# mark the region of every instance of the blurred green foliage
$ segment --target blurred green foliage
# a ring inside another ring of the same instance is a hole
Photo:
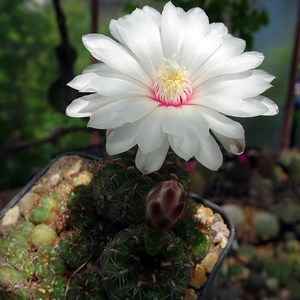
[[[46,92],[49,86],[58,76],[59,68],[55,52],[55,47],[60,44],[60,36],[57,28],[56,15],[50,1],[48,5],[37,5],[35,1],[27,0],[0,0],[0,38],[1,42],[0,55],[0,148],[13,146],[20,141],[30,141],[44,138],[50,135],[56,127],[86,127],[86,120],[69,118],[54,111],[47,102]],[[88,133],[80,132],[62,137],[57,144],[46,144],[21,151],[1,154],[0,159],[0,190],[24,185],[35,171],[44,165],[54,155],[63,151],[83,147],[91,141]],[[81,72],[84,67],[89,64],[91,59],[88,52],[82,47],[81,36],[89,31],[90,17],[82,1],[66,0],[61,1],[66,18],[69,31],[69,37],[80,58],[75,66],[75,73]]]

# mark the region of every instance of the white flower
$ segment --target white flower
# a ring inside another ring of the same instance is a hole
[[[107,129],[106,150],[111,155],[121,153],[137,145],[136,167],[144,173],[150,173],[159,169],[164,161],[167,152],[170,146],[177,155],[186,160],[194,157],[203,165],[215,171],[222,165],[222,155],[219,147],[212,134],[218,139],[227,151],[236,154],[241,154],[245,146],[243,128],[239,123],[228,118],[227,115],[237,117],[251,117],[261,115],[275,115],[278,111],[277,105],[260,94],[269,88],[274,77],[261,70],[253,70],[263,62],[263,54],[256,52],[244,52],[246,42],[229,34],[225,25],[221,23],[210,23],[204,11],[199,8],[194,8],[186,12],[169,2],[164,7],[162,14],[147,5],[142,9],[137,9],[131,14],[110,22],[110,32],[117,41],[100,34],[89,34],[82,37],[85,46],[95,58],[103,62],[87,67],[83,73],[72,80],[68,85],[82,92],[94,93],[74,100],[67,108],[67,115],[74,117],[91,117],[87,126],[100,129]]]

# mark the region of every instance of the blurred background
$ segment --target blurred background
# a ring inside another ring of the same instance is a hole
[[[298,150],[300,143],[300,74],[298,70],[299,38],[299,14],[300,6],[298,0],[173,0],[173,4],[187,9],[197,6],[204,8],[211,22],[225,22],[231,33],[247,41],[247,49],[264,53],[265,59],[260,68],[276,76],[273,87],[264,94],[277,103],[281,111],[276,117],[258,117],[254,119],[237,119],[245,127],[247,151],[238,158],[225,154],[224,166],[218,172],[212,173],[198,165],[193,167],[194,191],[221,205],[234,205],[233,212],[238,228],[235,250],[224,265],[220,277],[218,300],[237,299],[276,299],[281,300],[300,299],[300,243],[300,208],[298,202],[300,195],[300,156]],[[81,42],[82,35],[93,32],[109,35],[108,25],[110,21],[147,4],[161,10],[166,1],[124,0],[0,0],[0,205],[0,209],[52,158],[63,152],[76,150],[98,154],[103,151],[104,133],[86,128],[87,119],[66,118],[64,111],[67,105],[78,96],[75,91],[66,87],[66,83],[94,61]],[[254,218],[261,212],[272,213],[271,219],[262,217],[262,222],[254,226]],[[260,233],[260,228],[270,228],[270,231]],[[266,252],[268,260],[260,260]]]
[[[90,32],[97,32],[109,35],[108,27],[110,19],[119,17],[130,12],[136,7],[148,4],[160,10],[167,1],[89,0],[0,0],[0,35],[1,39],[0,56],[0,191],[22,186],[53,156],[67,150],[85,150],[98,142],[99,137],[91,131],[85,129],[87,120],[69,118],[64,115],[65,106],[76,97],[76,92],[64,87],[74,76],[80,74],[84,68],[92,62],[89,52],[82,45],[81,36]],[[269,146],[275,151],[279,150],[284,116],[284,109],[288,93],[290,70],[296,31],[298,0],[177,0],[173,3],[186,9],[196,6],[204,7],[212,22],[222,21],[227,24],[232,34],[246,39],[249,50],[264,52],[265,58],[262,68],[275,76],[274,85],[266,94],[280,106],[280,115],[271,118],[263,117],[239,120],[245,126],[247,146]],[[294,143],[299,143],[299,128],[297,128]]]

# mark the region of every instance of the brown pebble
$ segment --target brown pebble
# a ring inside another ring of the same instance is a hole
[[[195,216],[198,220],[204,224],[208,224],[212,222],[214,218],[214,213],[211,208],[207,207],[202,206],[204,205],[199,205],[196,213]]]
[[[196,289],[199,289],[207,280],[205,267],[200,264],[197,264],[196,269],[195,267],[194,273],[190,281],[190,286]]]
[[[28,192],[28,193],[24,195],[21,199],[18,204],[20,209],[20,212],[25,218],[27,220],[32,210],[37,204],[40,199],[40,195],[37,194],[32,192]]]
[[[84,185],[88,185],[91,181],[93,177],[93,174],[91,172],[85,171],[81,171],[81,172],[74,176],[71,182],[71,183],[73,186]]]
[[[214,267],[214,266],[218,259],[218,255],[215,253],[208,253],[206,257],[202,260],[201,265],[203,266],[207,273],[210,273]]]
[[[77,159],[72,162],[71,166],[69,166],[65,169],[63,171],[63,177],[65,178],[70,177],[70,176],[79,172],[81,168],[83,162],[82,159]]]
[[[185,294],[184,300],[196,300],[198,295],[196,293],[194,289],[187,289],[186,296]]]
[[[15,206],[13,207],[7,211],[3,218],[2,217],[1,224],[2,226],[6,226],[15,225],[17,223],[20,213],[19,207],[17,206]]]

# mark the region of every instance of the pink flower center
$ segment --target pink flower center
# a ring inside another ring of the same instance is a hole
[[[154,95],[154,100],[155,100],[166,106],[179,106],[185,104],[190,98],[192,94],[192,82],[188,78],[188,73],[185,68],[181,68],[175,61],[175,56],[173,56],[172,60],[164,59],[167,64],[160,67],[155,76],[154,81],[152,88]]]

